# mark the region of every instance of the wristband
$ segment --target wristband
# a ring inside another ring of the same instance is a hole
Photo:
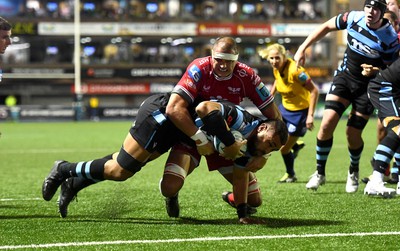
[[[237,206],[237,214],[239,219],[244,218],[245,218],[249,215],[247,213],[248,209],[247,211],[248,206],[247,203],[242,203],[238,205]]]
[[[202,130],[199,129],[192,137],[191,135],[191,138],[194,142],[195,140],[196,146],[202,146],[208,143],[208,140],[205,134]]]

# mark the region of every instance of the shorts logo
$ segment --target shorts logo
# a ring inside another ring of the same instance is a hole
[[[193,67],[192,65],[188,71],[189,76],[196,82],[199,82],[201,78],[201,72],[199,68],[198,69],[197,65],[193,65]]]

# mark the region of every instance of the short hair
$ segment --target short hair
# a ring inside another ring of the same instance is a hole
[[[398,19],[397,14],[395,12],[388,10],[386,10],[384,14],[389,14],[391,20],[388,20],[391,21],[393,20],[394,21],[396,21]]]
[[[10,23],[5,19],[1,17],[0,18],[0,30],[6,31],[10,31],[12,27]]]
[[[288,137],[288,130],[286,124],[280,119],[268,119],[264,121],[264,122],[268,124],[274,124],[275,131],[274,134],[279,136],[280,141],[282,145],[285,145],[287,143]]]
[[[235,39],[231,37],[221,37],[217,38],[213,46],[213,49],[217,47],[220,47],[223,52],[226,53],[239,54],[239,53]]]
[[[273,43],[275,44],[272,44],[263,49],[259,50],[259,52],[258,52],[261,58],[266,59],[268,59],[268,56],[271,50],[275,50],[279,52],[282,56],[282,61],[285,61],[287,56],[286,55],[286,51],[285,47],[277,43]]]

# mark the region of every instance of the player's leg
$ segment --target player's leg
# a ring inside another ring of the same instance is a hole
[[[348,150],[350,158],[350,162],[346,185],[346,193],[353,193],[357,192],[359,184],[358,179],[359,181],[359,163],[364,146],[364,142],[362,138],[362,133],[368,121],[369,117],[368,115],[364,115],[353,110],[349,117],[347,124],[346,133],[348,144]]]
[[[294,155],[292,151],[292,148],[296,143],[299,138],[298,136],[294,136],[289,134],[288,140],[286,144],[281,148],[281,155],[284,161],[286,169],[286,173],[285,174],[279,181],[281,183],[291,183],[297,181],[294,168]]]
[[[326,105],[320,127],[317,135],[316,150],[316,167],[317,171],[310,177],[310,179],[306,185],[306,188],[309,189],[317,190],[319,186],[325,184],[325,169],[328,157],[332,148],[333,144],[333,133],[339,121],[341,116],[347,107],[343,101],[335,100],[327,100]]]
[[[172,148],[169,154],[165,167],[163,176],[160,182],[160,192],[165,198],[166,207],[167,213],[170,217],[179,217],[180,211],[178,196],[179,192],[183,186],[186,178],[198,165],[200,157],[195,149],[191,147],[178,144]]]
[[[374,170],[370,180],[367,184],[364,190],[364,194],[373,195],[378,195],[384,197],[391,197],[395,194],[395,190],[390,188],[386,188],[384,184],[383,179],[387,164],[389,164],[395,152],[397,152],[400,146],[400,135],[399,137],[400,129],[400,120],[397,121],[397,126],[394,127],[394,130],[389,130],[387,135],[381,142],[377,147],[374,156]]]

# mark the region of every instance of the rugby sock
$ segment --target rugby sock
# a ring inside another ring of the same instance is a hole
[[[391,130],[389,130],[387,136],[382,139],[380,143],[377,147],[374,156],[375,163],[374,164],[374,170],[384,174],[386,170],[388,165],[390,165],[390,162],[393,157],[394,154],[400,145],[400,140],[396,134]]]
[[[325,175],[325,168],[327,160],[333,144],[333,138],[326,140],[321,140],[317,139],[316,152],[317,168],[318,174],[326,176]]]
[[[356,149],[352,149],[348,148],[348,150],[350,158],[350,162],[349,173],[351,174],[354,172],[359,172],[359,163],[363,149],[364,145],[364,143],[360,148]]]
[[[294,156],[291,150],[288,154],[282,154],[283,159],[286,167],[286,172],[290,175],[288,176],[293,176],[295,175],[294,168]]]
[[[104,167],[105,163],[109,160],[105,159],[96,159],[96,160],[84,162],[72,163],[67,162],[60,165],[60,170],[64,178],[73,177],[79,177],[95,181],[100,181],[104,180],[103,173],[104,175]]]

